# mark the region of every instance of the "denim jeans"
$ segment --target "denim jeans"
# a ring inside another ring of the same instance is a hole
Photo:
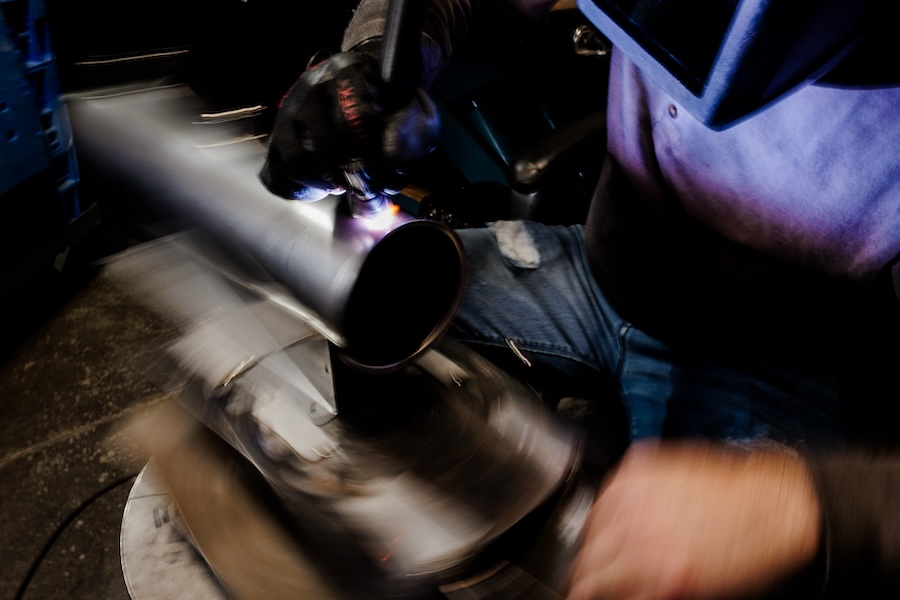
[[[449,334],[456,339],[494,353],[504,353],[531,369],[554,373],[560,380],[579,380],[612,387],[624,407],[630,439],[689,436],[743,442],[770,440],[791,444],[832,444],[843,439],[840,390],[833,375],[799,372],[762,361],[730,360],[708,353],[681,353],[622,319],[607,301],[592,276],[585,258],[582,226],[550,226],[529,222],[497,222],[486,228],[459,230],[470,261],[467,297]]]

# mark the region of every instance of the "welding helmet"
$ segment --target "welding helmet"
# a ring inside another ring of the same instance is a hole
[[[577,0],[578,7],[611,42],[688,111],[711,128],[723,129],[758,111],[804,85],[819,79],[842,61],[885,20],[887,13],[897,14],[893,2],[882,0]]]

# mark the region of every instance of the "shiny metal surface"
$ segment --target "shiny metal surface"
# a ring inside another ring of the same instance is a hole
[[[562,594],[568,562],[577,544],[592,487],[579,482],[582,436],[546,408],[533,391],[468,348],[441,335],[461,300],[464,265],[458,238],[444,227],[384,210],[384,219],[354,218],[344,199],[333,196],[314,203],[287,202],[267,192],[257,178],[265,150],[257,139],[243,137],[226,122],[192,127],[191,116],[202,109],[189,89],[173,86],[71,99],[70,106],[83,159],[134,195],[189,219],[198,228],[137,247],[111,260],[107,268],[140,300],[180,322],[184,333],[164,348],[172,377],[181,382],[180,407],[192,426],[162,420],[143,434],[147,454],[160,466],[191,541],[226,586],[238,598],[461,598],[555,598]],[[297,582],[313,587],[299,592]]]
[[[579,438],[532,396],[531,392],[464,347],[445,339],[404,370],[374,376],[332,361],[338,415],[319,426],[292,399],[291,388],[261,362],[220,387],[197,381],[185,389],[180,403],[243,458],[259,479],[257,487],[276,498],[285,531],[312,558],[322,579],[337,582],[337,597],[383,597],[428,598],[436,590],[453,597],[498,598],[560,598],[570,559],[577,545],[592,488],[578,486]],[[196,482],[209,477],[197,469],[186,469],[184,460],[194,461],[183,450],[171,455],[168,474],[180,472],[182,480],[174,482],[197,508],[206,503],[201,519],[209,529],[217,513]],[[302,365],[318,352],[328,352],[312,337],[284,349],[284,356]]]
[[[119,545],[123,575],[128,593],[132,600],[227,600],[227,593],[202,556],[197,553],[195,543],[186,537],[178,522],[179,510],[168,487],[160,475],[155,462],[151,461],[141,471],[132,487],[123,513]]]
[[[412,365],[389,375],[369,375],[332,360],[338,416],[319,426],[292,398],[303,395],[260,363],[223,386],[212,389],[207,382],[188,388],[181,403],[246,458],[263,477],[298,525],[325,541],[321,556],[353,554],[393,584],[400,580],[425,586],[460,576],[487,548],[560,490],[572,475],[578,461],[578,439],[525,388],[464,347],[444,339]],[[328,350],[311,337],[284,349],[285,356],[299,366],[310,362],[310,357]]]
[[[288,202],[268,192],[257,177],[264,160],[265,145],[232,121],[201,119],[206,109],[188,87],[175,85],[126,91],[93,92],[68,98],[80,161],[120,186],[131,202],[145,202],[186,220],[213,237],[226,249],[256,263],[300,301],[309,322],[361,369],[394,369],[417,356],[441,336],[462,300],[465,262],[462,248],[454,232],[436,223],[417,219],[395,210],[383,210],[374,218],[354,218],[344,198],[333,195],[314,203]]]
[[[122,525],[122,563],[132,600],[175,600],[182,598],[257,600],[349,600],[379,598],[474,600],[558,600],[564,597],[566,577],[595,488],[574,478],[553,501],[546,503],[468,565],[443,577],[400,579],[373,570],[346,540],[350,530],[331,538],[321,537],[327,526],[301,527],[273,502],[267,485],[242,457],[198,421],[172,405],[141,421],[131,429],[132,435],[154,450],[155,457],[144,467],[129,496]]]
[[[106,269],[151,308],[177,318],[185,332],[162,350],[181,389],[178,401],[184,411],[233,451],[259,493],[273,497],[286,535],[314,560],[324,579],[340,581],[339,598],[398,597],[427,598],[442,586],[471,598],[533,597],[559,594],[572,553],[579,543],[585,496],[592,488],[578,483],[583,439],[580,433],[544,406],[533,390],[458,342],[444,337],[402,368],[374,373],[356,368],[334,352],[334,346],[295,314],[296,299],[209,253],[187,233],[134,248],[108,264]],[[162,467],[178,504],[183,493],[207,528],[215,533],[212,521],[230,519],[217,513],[202,469],[218,469],[199,462],[189,444],[174,452],[168,440],[179,427],[167,423],[148,436],[148,452]],[[202,553],[211,552],[197,539]]]
[[[291,534],[291,529],[271,506],[271,499],[258,484],[258,476],[247,469],[247,465],[206,427],[172,405],[131,426],[131,434],[155,450],[155,457],[145,465],[131,490],[123,517],[121,539],[122,566],[131,600],[349,600],[321,575],[313,558]]]
[[[245,371],[258,365],[257,373],[265,372],[291,390],[292,410],[303,410],[317,424],[322,424],[336,414],[333,385],[331,378],[327,342],[308,322],[308,312],[291,295],[264,274],[247,272],[188,231],[139,245],[114,257],[107,265],[107,273],[152,310],[183,325],[184,332],[165,349],[177,368],[215,389],[227,385]],[[304,357],[300,364],[287,360],[282,349],[309,337],[316,340],[303,347],[317,348],[316,354]]]

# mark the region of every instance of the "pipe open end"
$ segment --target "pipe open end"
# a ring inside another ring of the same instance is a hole
[[[346,343],[342,349],[346,358],[357,367],[373,370],[391,370],[402,366],[417,357],[443,335],[461,305],[464,293],[466,268],[464,250],[458,236],[450,229],[437,223],[423,220],[409,222],[386,235],[367,256],[345,310],[344,331]]]

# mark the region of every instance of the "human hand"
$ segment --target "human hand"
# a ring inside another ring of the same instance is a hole
[[[269,139],[267,159],[260,176],[269,191],[290,199],[313,200],[346,188],[345,172],[364,172],[368,183],[378,190],[403,188],[406,171],[433,146],[439,127],[437,109],[424,91],[416,88],[410,101],[395,108],[385,93],[379,70],[377,41],[368,41],[357,50],[337,54],[307,69],[283,98]]]
[[[640,443],[630,448],[594,504],[585,530],[585,540],[572,570],[569,600],[665,599],[750,597],[768,590],[813,560],[818,548],[820,533],[820,508],[813,484],[801,459],[787,452],[743,451],[699,443],[669,442],[658,444]]]

